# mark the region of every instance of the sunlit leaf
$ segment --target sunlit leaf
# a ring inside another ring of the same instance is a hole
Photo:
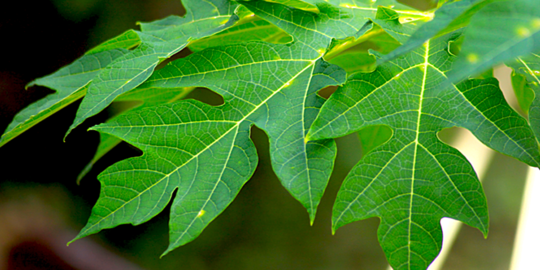
[[[216,107],[189,100],[167,105],[138,110],[118,117],[115,121],[98,126],[96,130],[116,136],[140,148],[144,153],[143,157],[134,158],[115,164],[100,175],[102,186],[101,195],[86,226],[77,238],[123,223],[140,224],[160,212],[170,200],[174,190],[178,189],[171,211],[169,251],[192,240],[230,203],[254,171],[257,161],[256,152],[249,137],[250,126],[254,124],[267,132],[270,139],[271,155],[275,172],[288,190],[307,208],[312,220],[332,169],[336,149],[332,139],[304,144],[305,134],[323,102],[315,93],[324,86],[343,83],[346,73],[337,67],[319,60],[321,56],[317,51],[307,51],[301,46],[272,45],[263,43],[249,43],[205,50],[173,62],[160,70],[139,88],[163,88],[199,86],[207,87],[222,95],[225,101],[224,105]]]

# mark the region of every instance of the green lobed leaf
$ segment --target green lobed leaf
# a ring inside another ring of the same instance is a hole
[[[433,19],[420,27],[412,35],[402,46],[390,53],[383,56],[380,60],[381,62],[385,62],[398,56],[405,54],[418,47],[428,40],[434,37],[444,35],[453,32],[466,26],[473,15],[490,1],[474,0],[462,0],[444,4],[433,13]]]
[[[515,60],[507,62],[507,65],[514,69],[514,72],[525,77],[527,83],[526,85],[528,89],[522,89],[524,97],[519,99],[521,104],[525,103],[524,109],[528,111],[529,122],[535,134],[538,141],[540,142],[540,54],[533,53],[523,57],[519,57]],[[529,89],[533,91],[532,93],[528,93]]]
[[[0,147],[35,125],[61,109],[81,98],[86,94],[89,84],[95,76],[114,60],[119,58],[129,52],[127,50],[118,48],[84,55],[69,65],[48,76],[34,80],[27,87],[38,85],[47,87],[58,91],[36,102],[31,104],[16,114],[14,118],[0,139]]]
[[[305,143],[305,135],[323,101],[315,92],[326,86],[344,83],[345,72],[338,67],[327,63],[321,59],[333,38],[337,36],[345,37],[345,31],[357,34],[362,29],[351,26],[347,29],[327,27],[324,23],[330,22],[340,27],[339,18],[350,16],[331,6],[318,6],[320,11],[313,20],[294,21],[298,17],[315,14],[264,1],[241,2],[257,15],[280,27],[294,37],[294,43],[287,45],[272,45],[264,43],[250,43],[207,49],[171,63],[154,74],[140,89],[153,88],[158,89],[201,86],[210,88],[223,96],[226,104],[215,108],[195,101],[183,101],[171,105],[147,108],[128,113],[109,123],[98,126],[94,129],[118,137],[140,148],[145,153],[142,157],[130,159],[113,165],[99,176],[102,186],[101,194],[88,223],[76,239],[124,223],[141,224],[160,212],[170,200],[174,190],[178,190],[171,210],[169,251],[194,239],[230,203],[253,172],[257,159],[249,136],[249,127],[254,124],[267,132],[270,139],[270,152],[274,170],[287,190],[307,208],[312,223],[332,169],[335,155],[335,146],[332,139]],[[358,24],[365,24],[369,18],[357,15]],[[376,9],[359,12],[375,17]],[[280,20],[276,15],[285,16],[287,20]]]
[[[339,65],[349,73],[360,71],[372,71],[376,64],[375,57],[368,52],[368,49],[373,49],[383,53],[388,53],[397,47],[403,42],[407,40],[412,32],[418,27],[416,21],[425,19],[425,17],[420,17],[415,20],[402,20],[398,13],[388,8],[382,6],[378,8],[375,18],[371,19],[371,22],[367,22],[363,29],[366,32],[358,38],[338,40],[333,41],[331,47],[332,49],[325,55],[325,59],[331,63]],[[403,25],[400,21],[404,21]]]
[[[136,48],[108,67],[94,83],[91,78],[72,98],[84,96],[88,86],[101,85],[86,106],[95,106],[79,119],[80,123],[115,100],[147,100],[143,108],[127,111],[94,129],[101,132],[102,142],[93,163],[122,139],[143,150],[143,156],[126,160],[112,166],[100,175],[101,194],[88,223],[75,240],[103,229],[126,223],[141,224],[163,210],[177,190],[171,211],[169,251],[196,238],[209,223],[227,207],[252,174],[257,162],[257,156],[249,136],[251,125],[257,125],[269,134],[273,168],[287,190],[307,208],[312,223],[332,168],[336,148],[331,138],[360,130],[364,154],[369,152],[353,170],[345,182],[334,207],[333,230],[355,220],[378,216],[382,219],[378,234],[383,248],[395,269],[425,269],[439,251],[442,237],[439,221],[443,216],[459,219],[487,234],[487,214],[485,198],[472,167],[459,152],[437,140],[437,131],[454,126],[466,127],[488,146],[534,166],[539,164],[538,147],[526,122],[508,107],[494,79],[472,80],[450,87],[440,85],[448,76],[453,57],[447,54],[447,39],[430,40],[425,46],[380,67],[374,73],[352,75],[348,83],[332,96],[310,133],[306,135],[324,101],[315,93],[325,86],[343,84],[345,71],[322,60],[322,55],[332,56],[329,62],[341,65],[352,71],[369,69],[371,57],[358,47],[382,29],[400,43],[406,43],[413,32],[431,17],[433,13],[412,11],[399,5],[394,10],[387,7],[397,2],[390,0],[274,0],[241,2],[252,11],[235,10],[241,20],[234,26],[233,6],[226,1],[192,1],[186,18],[171,17],[142,26],[142,32],[130,31],[86,53],[96,54],[118,48]],[[462,13],[467,0],[450,3],[463,9],[451,9],[447,18],[442,17],[418,37],[411,38],[416,47],[439,28],[436,36],[464,26],[460,18],[467,18],[479,9],[480,3]],[[225,97],[225,105],[216,107],[192,100],[155,106],[182,96],[186,87],[207,86]],[[157,64],[188,45],[197,53],[173,63],[158,71],[145,83]],[[534,129],[540,118],[535,118],[538,98],[531,105],[531,121]],[[261,42],[243,43],[252,40],[290,44],[272,45]],[[522,76],[534,83],[521,66]],[[218,16],[207,16],[208,11],[217,12]],[[132,74],[123,73],[127,66]]]
[[[258,16],[272,23],[294,37],[296,42],[300,42],[311,49],[324,52],[331,42],[332,38],[345,38],[359,32],[369,17],[357,17],[358,23],[353,23],[347,22],[351,19],[349,14],[345,14],[335,7],[328,4],[318,6],[320,11],[318,14],[298,9],[291,8],[284,5],[269,3],[265,1],[244,1],[239,2]],[[371,10],[367,13],[374,16],[376,11]]]
[[[276,173],[284,185],[307,209],[313,219],[331,172],[335,155],[335,143],[331,140],[305,143],[304,138],[323,101],[315,92],[326,86],[344,83],[345,72],[338,67],[322,61],[320,52],[307,50],[302,46],[273,45],[264,43],[250,43],[208,49],[173,62],[155,73],[140,89],[202,86],[209,88],[224,96],[225,104],[216,108],[193,100],[181,101],[173,104],[147,108],[120,116],[114,121],[99,126],[93,129],[119,137],[143,150],[144,155],[117,163],[106,170],[99,177],[102,187],[100,197],[86,226],[76,239],[124,223],[140,224],[160,212],[170,200],[173,190],[178,189],[171,210],[169,251],[192,240],[219,214],[226,208],[252,174],[256,166],[257,158],[253,144],[249,138],[250,126],[254,124],[267,132],[270,139],[272,164]]]
[[[470,76],[483,71],[497,64],[514,59],[519,56],[525,55],[540,50],[540,6],[537,0],[507,0],[503,1],[497,1],[487,5],[473,16],[466,31],[460,54],[454,65],[453,69],[449,74],[449,82],[457,82]]]
[[[454,58],[448,51],[449,35],[427,42],[424,46],[380,66],[372,74],[358,73],[351,76],[346,84],[337,90],[324,105],[308,134],[310,140],[337,138],[372,125],[386,125],[393,130],[392,138],[366,155],[350,172],[339,191],[334,207],[332,220],[334,230],[348,223],[372,217],[379,217],[381,221],[378,231],[378,239],[393,269],[426,269],[440,251],[442,242],[440,218],[447,217],[459,220],[480,230],[486,235],[488,231],[488,214],[486,200],[480,183],[471,165],[459,151],[441,142],[436,135],[440,130],[456,126],[467,128],[484,144],[500,152],[514,157],[532,166],[539,167],[540,153],[532,132],[526,121],[507,105],[495,79],[469,80],[457,85],[442,87]]]
[[[106,107],[118,96],[135,88],[149,78],[158,64],[186,47],[191,40],[211,35],[233,25],[237,18],[233,13],[235,5],[226,0],[209,0],[205,1],[191,0],[183,1],[187,13],[185,17],[172,16],[155,22],[141,24],[142,32],[138,32],[141,43],[136,49],[116,60],[95,77],[77,112],[75,120],[67,132],[66,136],[76,127],[89,117],[95,115]]]

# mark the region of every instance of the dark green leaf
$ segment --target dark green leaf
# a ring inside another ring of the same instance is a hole
[[[313,13],[277,4],[273,4],[263,1],[240,2],[258,16],[276,25],[294,37],[298,42],[309,41],[312,48],[322,51],[332,42],[331,49],[327,50],[326,59],[340,65],[350,71],[364,70],[370,67],[369,62],[375,61],[364,52],[353,51],[355,47],[370,39],[386,32],[391,36],[402,42],[424,21],[429,18],[429,14],[413,10],[392,0],[379,1],[375,3],[371,1],[306,1],[317,5],[320,13]],[[383,6],[394,6],[396,10],[391,10]],[[373,26],[372,20],[378,24]]]
[[[170,88],[200,86],[212,89],[224,97],[225,105],[215,107],[189,100],[167,105],[142,109],[122,115],[112,122],[98,126],[96,130],[116,136],[140,148],[145,154],[141,157],[129,159],[113,165],[100,175],[102,186],[101,194],[88,223],[77,238],[81,237],[124,223],[140,224],[160,212],[170,200],[174,190],[178,189],[171,211],[169,251],[192,240],[218,215],[226,208],[252,174],[257,162],[256,152],[249,137],[250,126],[254,124],[267,132],[270,138],[271,156],[274,169],[283,184],[308,210],[311,220],[315,217],[316,209],[325,188],[333,166],[335,147],[333,140],[305,143],[305,135],[323,102],[315,93],[325,86],[343,83],[346,73],[336,66],[323,62],[319,52],[295,45],[289,46],[260,43],[250,43],[208,49],[173,62],[157,72],[139,88]]]

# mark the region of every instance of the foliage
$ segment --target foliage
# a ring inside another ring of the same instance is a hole
[[[442,240],[440,218],[450,217],[477,228],[487,237],[489,222],[486,199],[473,168],[460,152],[440,141],[437,136],[438,131],[455,126],[467,128],[485,145],[534,167],[540,167],[539,141],[540,137],[540,5],[534,0],[477,0],[443,1],[434,10],[418,11],[392,0],[255,0],[249,1],[209,0],[183,0],[187,12],[184,17],[172,16],[152,23],[141,23],[141,31],[130,30],[101,44],[59,71],[28,84],[45,86],[58,91],[20,111],[0,139],[0,146],[74,101],[84,97],[68,134],[86,119],[100,112],[113,102],[130,100],[139,102],[91,129],[101,133],[101,143],[94,158],[82,173],[81,178],[103,156],[122,140],[142,149],[143,155],[116,163],[100,174],[101,192],[87,224],[74,240],[123,224],[142,224],[158,214],[172,201],[169,226],[170,244],[164,254],[195,239],[232,201],[254,172],[259,160],[249,132],[254,124],[269,136],[272,167],[283,185],[306,209],[312,224],[332,171],[337,150],[333,138],[360,131],[361,140],[368,152],[345,179],[334,205],[332,223],[333,230],[352,222],[372,217],[382,219],[377,236],[393,269],[426,269],[440,251]],[[513,83],[520,105],[528,115],[528,121],[509,107],[494,78],[474,79],[476,74],[503,62],[514,69]],[[205,87],[222,96],[225,103],[215,106],[181,98],[198,87]],[[317,92],[337,85],[337,90],[326,101]],[[194,53],[171,62],[166,59],[187,48]]]

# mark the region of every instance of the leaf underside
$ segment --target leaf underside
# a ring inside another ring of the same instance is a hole
[[[305,144],[305,134],[323,101],[315,92],[326,86],[342,83],[346,74],[338,67],[318,60],[317,52],[308,53],[301,48],[261,43],[250,43],[206,50],[174,62],[160,70],[141,87],[163,88],[176,87],[205,86],[224,96],[225,104],[217,107],[189,100],[125,114],[113,121],[93,129],[116,136],[140,148],[145,155],[115,164],[100,175],[100,180],[103,186],[101,194],[88,223],[77,238],[123,223],[140,224],[160,212],[170,200],[173,190],[178,189],[171,210],[169,251],[194,239],[207,224],[226,208],[252,174],[257,164],[257,157],[253,144],[249,138],[250,126],[254,124],[267,132],[270,138],[272,158],[274,169],[289,191],[303,203],[313,217],[333,167],[335,148],[333,140],[326,140]]]
[[[451,35],[426,42],[424,46],[380,66],[372,74],[358,73],[349,77],[347,83],[336,91],[324,105],[308,136],[310,140],[336,138],[373,125],[385,125],[393,129],[392,139],[371,151],[351,170],[339,192],[333,210],[333,230],[354,221],[374,217],[381,218],[378,234],[379,240],[390,263],[394,269],[426,269],[440,251],[442,240],[440,218],[447,217],[459,220],[488,234],[488,214],[485,196],[473,168],[460,152],[438,140],[437,133],[442,129],[457,126],[467,128],[482,142],[493,149],[516,158],[532,166],[537,166],[540,159],[538,146],[526,121],[510,108],[504,99],[495,79],[473,80],[442,88],[453,58],[448,52],[447,48]]]

